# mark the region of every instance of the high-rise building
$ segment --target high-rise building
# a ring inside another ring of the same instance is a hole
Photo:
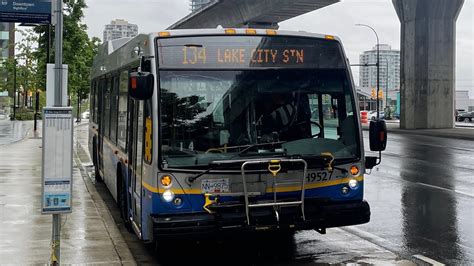
[[[191,0],[190,3],[191,7],[191,11],[194,12],[202,8],[211,2],[211,0]]]
[[[14,27],[14,23],[0,23],[0,59],[12,58],[14,55],[14,46],[15,38]]]
[[[380,89],[383,90],[384,99],[388,90],[388,96],[392,101],[396,99],[396,94],[400,89],[400,51],[392,49],[390,45],[384,44],[379,44],[379,50],[380,66],[379,70]],[[364,91],[370,93],[372,88],[377,88],[377,66],[361,66],[359,76],[359,87]],[[366,64],[375,65],[377,61],[377,45],[372,50],[363,52],[360,56],[360,64],[362,65]]]
[[[118,19],[111,21],[111,24],[109,24],[105,25],[105,28],[103,34],[103,40],[104,42],[117,39],[129,37],[134,37],[138,35],[138,26],[135,24],[131,24],[124,20],[120,19]]]
[[[15,54],[15,49],[14,45],[15,41],[15,23],[0,23],[0,64],[2,64],[9,58],[14,58]],[[6,114],[10,113],[11,97],[13,97],[13,90],[7,90],[7,85],[9,81],[9,74],[6,68],[1,68],[0,75],[0,113]]]

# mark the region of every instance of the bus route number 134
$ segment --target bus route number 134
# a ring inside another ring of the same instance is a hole
[[[206,64],[207,59],[206,54],[206,49],[201,47],[183,47],[182,52],[183,50],[183,59],[182,64],[185,65],[194,65],[199,63],[200,64]]]

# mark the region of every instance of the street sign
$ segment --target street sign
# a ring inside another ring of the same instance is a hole
[[[70,213],[72,210],[72,174],[73,126],[72,107],[47,107],[43,109],[43,159],[42,182],[42,214],[47,214]]]
[[[43,24],[51,24],[52,0],[0,0],[0,22],[28,23]]]

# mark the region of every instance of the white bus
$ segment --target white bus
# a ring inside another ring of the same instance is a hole
[[[109,42],[102,46],[93,66],[89,147],[92,155],[98,180],[103,180],[120,207],[125,222],[143,241],[153,241],[161,238],[203,234],[261,230],[293,231],[303,229],[315,229],[324,234],[326,228],[366,223],[370,220],[370,207],[363,197],[364,173],[381,161],[379,157],[365,157],[356,95],[349,65],[339,38],[328,35],[260,29],[203,29],[167,31]],[[371,149],[380,153],[386,146],[386,132],[384,121],[371,121]]]

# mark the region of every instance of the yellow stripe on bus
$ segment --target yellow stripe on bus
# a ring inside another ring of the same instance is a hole
[[[360,182],[364,180],[364,176],[361,176],[353,178],[345,178],[322,182],[316,183],[305,184],[305,189],[312,189],[333,186],[348,183],[350,179],[355,179]],[[204,194],[200,189],[191,189],[171,188],[170,190],[175,194]],[[158,188],[153,186],[149,184],[142,180],[143,187],[149,191],[155,193],[162,193],[168,189]],[[276,192],[295,192],[301,190],[301,186],[289,186],[287,187],[280,187],[276,188]],[[271,193],[273,192],[272,188],[267,188],[266,192]]]

